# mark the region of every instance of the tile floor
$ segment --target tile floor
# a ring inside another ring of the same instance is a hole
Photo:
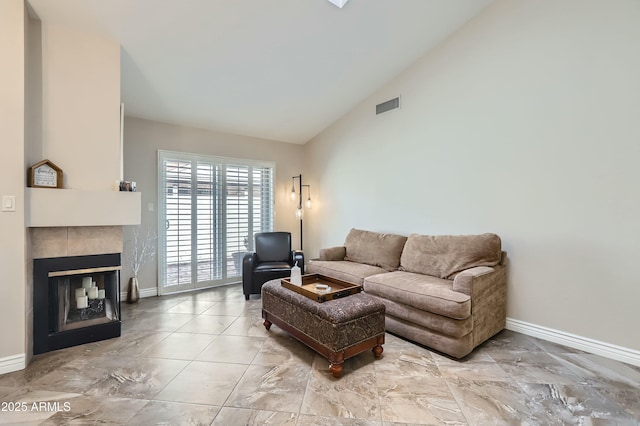
[[[347,361],[341,380],[333,379],[327,369],[327,361],[274,326],[267,332],[262,325],[260,299],[245,302],[239,284],[190,294],[143,299],[136,305],[123,305],[123,337],[79,346],[36,356],[26,370],[0,375],[0,424],[59,425],[79,424],[128,425],[376,425],[420,424],[439,425],[529,424],[640,425],[640,368],[507,331],[488,341],[461,363],[388,334],[382,359],[375,360],[369,351]]]

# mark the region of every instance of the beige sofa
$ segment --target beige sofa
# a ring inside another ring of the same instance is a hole
[[[506,272],[500,238],[496,234],[432,236],[413,234],[409,237],[352,229],[345,240],[344,246],[322,249],[319,258],[308,263],[306,274],[318,273],[363,286],[365,292],[383,302],[386,307],[386,329],[390,332],[457,358],[465,357],[477,346],[504,328],[506,316]]]

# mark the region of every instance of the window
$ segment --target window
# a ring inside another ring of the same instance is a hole
[[[270,163],[163,151],[159,151],[159,252],[159,289],[161,294],[222,284],[240,280],[243,253],[253,250],[253,234],[273,230],[274,180],[274,164]]]

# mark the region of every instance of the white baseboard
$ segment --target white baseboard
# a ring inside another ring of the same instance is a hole
[[[640,351],[630,349],[572,334],[557,330],[544,327],[514,319],[507,318],[506,323],[506,329],[566,346],[637,366],[640,366]]]
[[[157,287],[152,288],[142,289],[140,291],[140,297],[143,298],[149,297],[153,297],[158,295],[158,291]]]
[[[26,368],[26,354],[20,354],[12,356],[0,358],[0,374],[3,374],[18,371]]]
[[[155,288],[140,289],[140,298],[144,298],[157,296],[158,295],[158,291],[157,287],[153,287]],[[121,301],[126,301],[127,297],[127,292],[125,291],[120,293]]]

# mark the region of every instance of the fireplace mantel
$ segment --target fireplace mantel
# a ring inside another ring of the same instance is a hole
[[[137,225],[141,223],[141,192],[97,191],[66,189],[32,188],[26,188],[25,198],[26,222],[26,227],[65,227],[88,226]]]

